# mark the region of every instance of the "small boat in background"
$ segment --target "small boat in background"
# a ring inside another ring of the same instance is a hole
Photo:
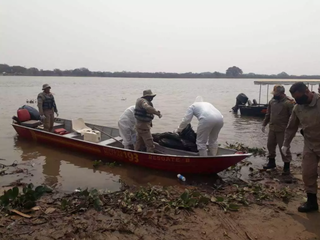
[[[249,116],[264,117],[267,111],[268,104],[258,104],[256,100],[254,98],[252,102],[248,98],[244,93],[240,93],[236,98],[236,103],[234,107],[232,107],[233,112],[236,113],[240,110],[240,114],[244,116]]]
[[[304,79],[288,80],[281,80],[273,79],[271,80],[260,80],[254,81],[255,86],[256,85],[260,85],[259,96],[259,102],[258,102],[254,99],[253,98],[252,103],[247,96],[243,93],[240,93],[236,98],[236,103],[234,107],[232,107],[233,112],[236,113],[240,110],[241,115],[248,116],[264,117],[267,111],[267,109],[269,101],[269,85],[275,85],[279,84],[284,85],[291,85],[297,82],[303,82],[307,85],[309,85],[309,88],[311,91],[313,87],[313,85],[317,85],[320,84],[320,80],[308,80]],[[261,89],[262,85],[266,85],[267,87],[267,103],[265,104],[261,104]],[[311,90],[310,88],[310,84],[311,86]],[[289,92],[288,90],[287,88],[287,92]]]

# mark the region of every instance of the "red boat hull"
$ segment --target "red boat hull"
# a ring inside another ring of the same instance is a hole
[[[36,141],[40,143],[44,143],[76,151],[82,152],[100,157],[103,159],[130,163],[149,168],[179,173],[217,173],[222,171],[248,157],[251,154],[238,154],[224,155],[213,157],[209,157],[165,155],[141,152],[108,146],[104,146],[93,143],[71,138],[66,138],[60,135],[22,126],[17,124],[12,124],[14,128],[20,137]]]

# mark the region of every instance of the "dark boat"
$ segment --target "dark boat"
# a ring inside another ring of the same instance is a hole
[[[240,93],[236,98],[236,103],[234,107],[232,107],[233,112],[236,113],[240,110],[241,115],[248,116],[264,117],[267,111],[268,104],[269,100],[269,85],[274,85],[278,84],[287,85],[291,85],[297,82],[303,82],[307,85],[311,86],[311,91],[313,87],[313,85],[317,85],[320,84],[320,80],[303,80],[305,79],[297,80],[278,80],[274,79],[276,80],[260,80],[254,81],[255,86],[256,85],[260,85],[259,96],[259,102],[258,102],[254,99],[253,98],[252,103],[247,96],[244,93]],[[262,104],[260,103],[261,99],[261,89],[262,85],[266,85],[267,87],[267,102],[266,104]]]

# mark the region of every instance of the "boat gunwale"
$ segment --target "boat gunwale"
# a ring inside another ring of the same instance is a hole
[[[79,139],[73,138],[67,138],[62,135],[56,134],[38,129],[25,126],[12,122],[12,126],[16,126],[22,128],[27,129],[31,131],[35,131],[49,135],[55,136],[56,137],[60,137],[65,139],[69,139],[72,141],[76,141],[100,147],[112,148],[113,149],[129,152],[137,153],[146,155],[159,156],[164,156],[173,157],[195,159],[201,158],[202,159],[214,159],[219,158],[238,157],[247,157],[245,158],[252,156],[252,154],[251,153],[237,154],[227,154],[212,156],[202,156],[182,155],[164,154],[150,153],[127,149],[112,146],[104,145],[100,145],[97,143],[90,142]],[[91,125],[95,125],[96,124],[86,123]],[[102,127],[107,127],[105,126],[99,126]],[[220,148],[223,149],[227,149],[225,148]]]

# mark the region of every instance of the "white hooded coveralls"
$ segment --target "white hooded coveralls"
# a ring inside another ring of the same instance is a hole
[[[191,105],[188,109],[186,114],[178,128],[178,132],[181,132],[191,121],[194,115],[199,121],[197,131],[197,137],[196,142],[198,150],[200,155],[206,156],[207,142],[208,144],[209,152],[211,152],[211,155],[216,155],[218,148],[218,144],[217,140],[220,131],[223,126],[223,116],[220,111],[216,109],[213,105],[207,102],[202,102],[202,100],[197,100],[200,97],[197,97],[196,102]]]
[[[134,112],[135,106],[133,105],[126,109],[122,114],[118,122],[119,131],[120,135],[123,140],[123,144],[125,149],[129,149],[129,148],[130,145],[134,145],[136,141],[135,120]]]

